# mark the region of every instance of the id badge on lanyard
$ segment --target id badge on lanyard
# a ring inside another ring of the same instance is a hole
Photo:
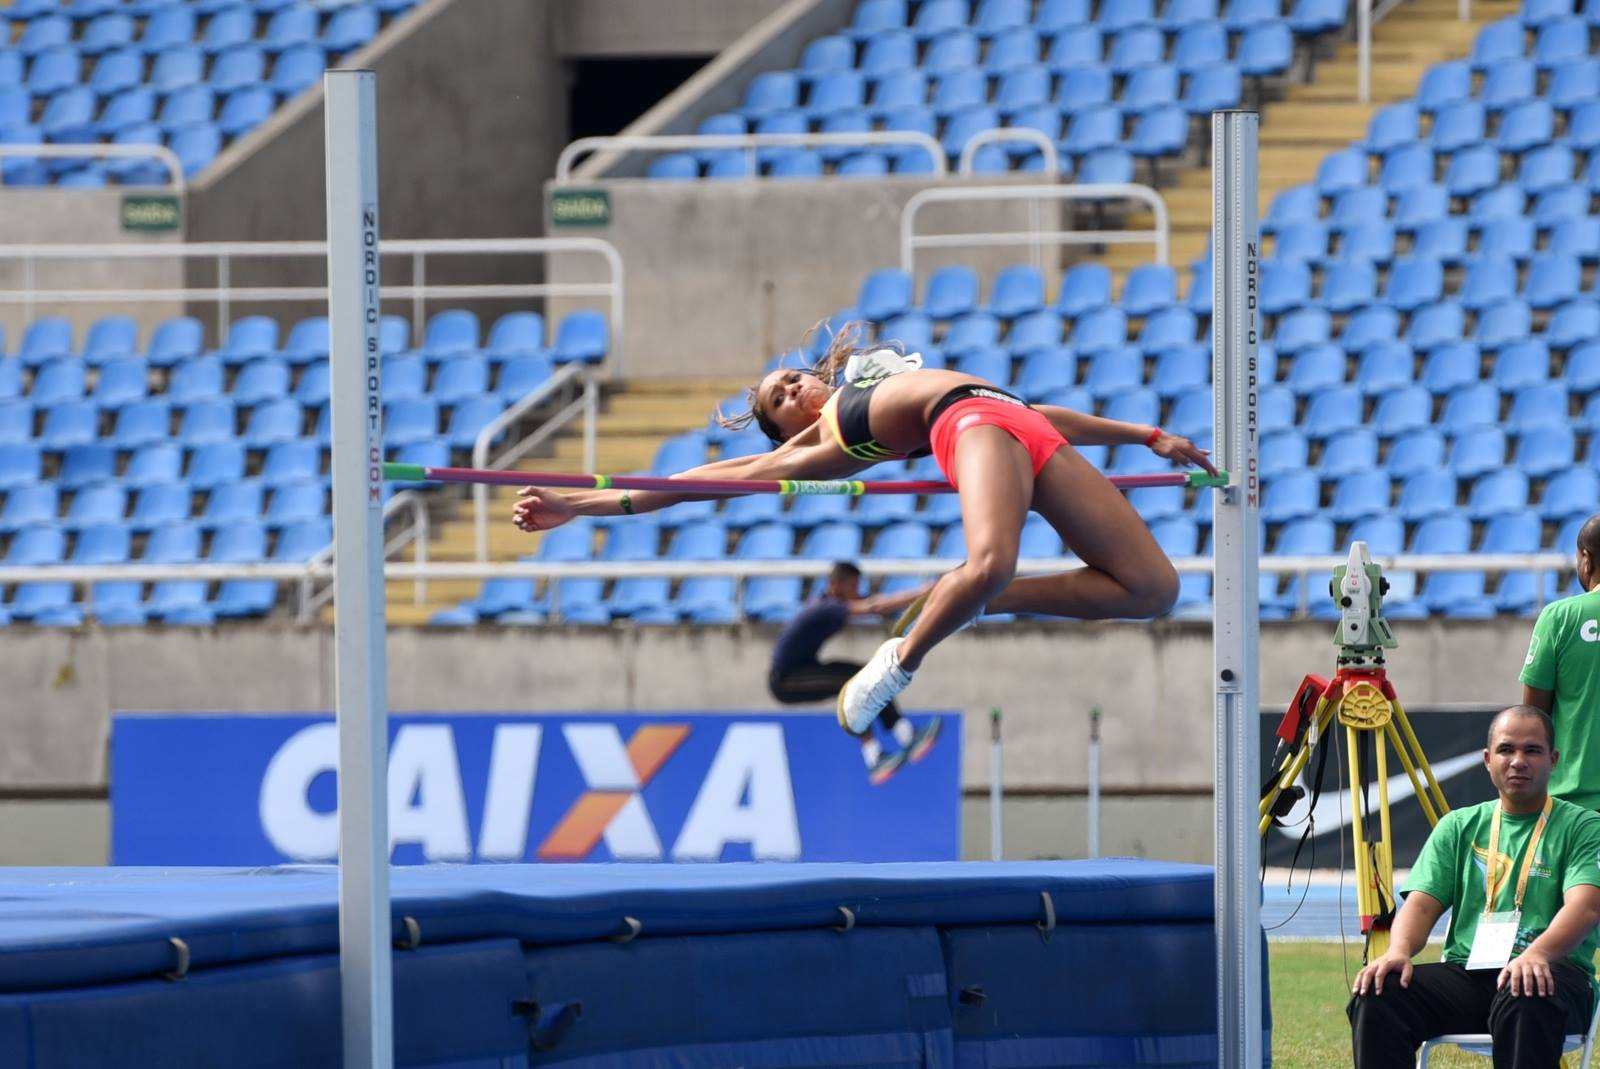
[[[1485,911],[1478,920],[1465,968],[1471,970],[1504,968],[1512,958],[1520,925],[1521,909],[1531,868],[1536,857],[1540,839],[1552,807],[1552,801],[1548,798],[1528,842],[1514,893],[1514,907],[1511,911],[1492,912],[1502,881],[1496,879],[1493,870],[1498,848],[1501,808],[1497,804],[1492,824],[1486,866],[1486,894]]]

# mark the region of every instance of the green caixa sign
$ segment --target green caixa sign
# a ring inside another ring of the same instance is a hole
[[[608,190],[556,190],[551,193],[551,222],[553,226],[608,226],[611,222],[611,204]]]
[[[132,195],[123,197],[121,208],[122,228],[127,231],[167,231],[179,229],[181,221],[181,212],[178,197],[170,195]]]

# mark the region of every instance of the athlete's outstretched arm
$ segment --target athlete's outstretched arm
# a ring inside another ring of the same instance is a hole
[[[846,455],[831,439],[821,434],[819,425],[814,425],[770,452],[716,461],[676,474],[671,478],[764,479],[841,478],[866,468],[869,464]],[[623,491],[597,490],[565,494],[541,487],[523,487],[513,513],[513,522],[526,532],[556,527],[579,515],[623,515]],[[650,512],[681,502],[718,499],[737,495],[658,491],[629,491],[627,514]]]
[[[1132,423],[1098,417],[1060,406],[1041,404],[1035,406],[1070,443],[1076,445],[1102,445],[1149,444],[1152,451],[1177,463],[1194,463],[1214,475],[1216,471],[1211,462],[1207,451],[1196,446],[1188,438],[1163,431],[1150,441],[1152,435],[1160,429],[1153,425]]]

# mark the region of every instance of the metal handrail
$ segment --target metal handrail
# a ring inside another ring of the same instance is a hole
[[[36,303],[135,303],[217,301],[217,330],[226,331],[231,301],[327,301],[326,286],[234,287],[229,282],[233,260],[252,258],[304,258],[326,265],[326,242],[317,241],[122,244],[0,244],[0,259],[22,263],[22,284],[0,291],[0,304],[21,304],[30,319]],[[593,237],[438,239],[387,239],[380,244],[379,258],[408,257],[412,260],[413,284],[381,286],[382,297],[411,300],[413,332],[421,336],[428,298],[599,297],[608,299],[608,320],[616,357],[611,367],[620,375],[624,316],[625,279],[621,255],[613,244]],[[433,256],[546,254],[577,253],[596,255],[607,265],[608,279],[592,282],[425,286],[425,259]],[[39,263],[51,261],[138,259],[215,259],[218,282],[216,286],[161,289],[40,289],[34,284]]]
[[[1054,141],[1041,131],[1028,127],[997,127],[980,131],[971,137],[962,148],[958,162],[957,173],[962,176],[974,175],[973,164],[977,150],[986,144],[1011,141],[1025,141],[1038,147],[1045,160],[1045,173],[1060,176],[1059,152]]]
[[[660,577],[675,579],[703,577],[813,577],[825,575],[832,565],[826,561],[799,560],[645,561],[634,562],[434,561],[426,560],[426,509],[409,527],[390,540],[385,553],[415,530],[419,548],[419,561],[386,561],[385,578],[390,581],[481,580],[508,578],[544,579],[559,583],[562,579]],[[84,584],[105,580],[156,581],[170,579],[267,579],[308,583],[333,578],[335,568],[325,551],[307,562],[245,564],[0,566],[0,583],[62,581]],[[1387,573],[1467,571],[1532,572],[1536,578],[1536,595],[1543,604],[1545,574],[1570,571],[1574,565],[1570,555],[1553,552],[1526,554],[1405,554],[1373,557]],[[906,560],[861,560],[860,567],[866,577],[929,576],[953,569],[963,563],[955,558]],[[1330,575],[1334,567],[1346,563],[1343,557],[1331,556],[1263,556],[1258,563],[1262,574]],[[1019,559],[1017,572],[1024,575],[1057,572],[1074,557]],[[1179,574],[1211,573],[1214,560],[1199,556],[1174,558],[1172,565]],[[314,609],[303,589],[300,622],[308,622]],[[403,495],[417,496],[405,490],[386,505],[386,517]]]
[[[415,563],[426,569],[429,565],[428,549],[431,536],[427,500],[415,490],[405,490],[397,493],[383,505],[383,519],[386,524],[390,516],[404,508],[410,512],[412,523],[386,541],[383,550],[384,558],[410,544],[415,546]],[[300,605],[298,616],[300,623],[308,622],[316,611],[333,600],[336,588],[330,580],[321,590],[313,590],[313,581],[319,577],[333,578],[334,543],[330,543],[310,558],[303,567],[300,579]],[[426,604],[427,573],[414,578],[414,604]]]
[[[1149,241],[1156,245],[1156,262],[1169,263],[1170,223],[1164,200],[1156,190],[1141,184],[1067,184],[924,189],[910,197],[902,213],[900,223],[900,267],[909,273],[914,271],[915,249],[924,248],[1019,245],[1033,245],[1037,256],[1040,244],[1111,244]],[[1135,200],[1149,207],[1155,220],[1151,230],[1093,231],[1040,231],[1036,225],[1031,231],[981,232],[917,236],[915,232],[916,215],[928,203],[991,200]]]
[[[609,149],[648,151],[682,150],[744,149],[751,165],[752,177],[756,176],[755,149],[769,147],[841,147],[907,144],[922,148],[928,153],[933,164],[935,177],[948,175],[948,162],[938,140],[920,131],[886,131],[822,133],[698,135],[617,135],[579,138],[565,146],[558,157],[555,178],[557,184],[568,184],[574,161],[582,155]]]
[[[9,143],[0,145],[0,158],[64,158],[124,158],[157,159],[166,167],[171,177],[169,184],[180,195],[186,193],[186,179],[181,161],[169,148],[158,144],[137,145],[114,143],[70,144],[26,144]],[[0,176],[0,186],[7,184]],[[158,186],[145,188],[165,188]]]
[[[567,424],[581,410],[585,416],[584,441],[584,471],[593,470],[594,464],[598,388],[593,375],[584,375],[580,365],[568,364],[503,412],[482,429],[475,440],[472,451],[472,466],[476,468],[504,468],[521,458]],[[581,398],[564,407],[532,433],[509,447],[497,457],[490,459],[489,450],[493,441],[503,430],[520,420],[524,414],[544,403],[548,398],[580,377],[584,380]],[[485,561],[488,557],[488,485],[480,483],[473,485],[476,560]]]

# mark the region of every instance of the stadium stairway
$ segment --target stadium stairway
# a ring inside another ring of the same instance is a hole
[[[750,385],[745,379],[671,380],[630,380],[605,389],[597,431],[596,470],[610,475],[647,469],[662,441],[672,435],[705,428],[707,414],[722,400]],[[479,580],[430,581],[425,604],[417,605],[411,582],[390,582],[387,586],[387,619],[392,626],[424,625],[432,614],[475,595],[482,586]],[[430,561],[475,560],[475,527],[470,498],[446,495],[450,504],[433,516],[435,535],[429,546]],[[491,486],[489,540],[490,560],[507,561],[535,553],[540,538],[513,529],[509,521],[515,488]],[[527,458],[517,466],[525,470],[582,472],[582,425],[580,420],[554,439],[550,454]],[[396,559],[412,560],[410,548]],[[325,622],[333,621],[331,608],[324,613]]]
[[[1468,56],[1482,26],[1521,10],[1518,0],[1473,0],[1469,20],[1458,19],[1458,0],[1410,0],[1374,27],[1372,54],[1372,99],[1368,105],[1358,102],[1358,43],[1341,40],[1332,55],[1317,58],[1310,83],[1290,82],[1284,99],[1267,102],[1260,130],[1259,212],[1264,216],[1273,196],[1289,187],[1311,181],[1325,156],[1365,138],[1372,115],[1384,105],[1413,96],[1425,70],[1433,63]],[[1206,253],[1211,227],[1211,174],[1208,160],[1177,173],[1177,180],[1161,189],[1170,215],[1172,264],[1180,272],[1180,292],[1187,292],[1188,267]],[[1138,244],[1110,246],[1102,259],[1112,268],[1118,289],[1125,272],[1149,261],[1149,246]],[[1133,228],[1153,225],[1148,213],[1134,213],[1128,222]]]

